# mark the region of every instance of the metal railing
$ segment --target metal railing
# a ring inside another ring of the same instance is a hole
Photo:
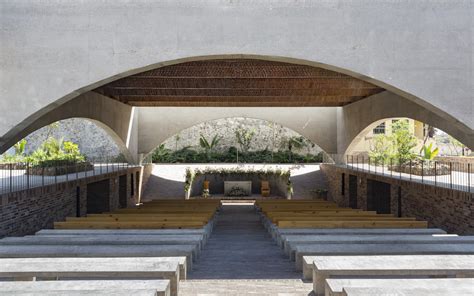
[[[28,163],[0,163],[0,195],[28,189],[40,187],[77,180],[93,176],[125,170],[132,167],[137,167],[137,165],[131,164],[124,162],[118,162],[103,160],[75,163],[60,161],[56,162],[50,161],[46,164],[41,165]]]
[[[385,159],[383,160],[371,157],[359,155],[348,155],[330,154],[324,160],[325,163],[330,163],[357,171],[359,171],[387,176],[398,179],[422,183],[444,188],[469,192],[474,192],[474,164],[470,163],[435,160],[403,160],[392,158]]]

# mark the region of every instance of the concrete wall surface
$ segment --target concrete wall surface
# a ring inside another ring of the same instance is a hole
[[[21,133],[33,121],[71,99],[94,88],[119,78],[163,65],[212,57],[252,57],[317,66],[342,72],[369,81],[420,105],[461,128],[464,133],[474,128],[473,103],[473,34],[472,17],[474,7],[471,0],[452,0],[448,1],[426,0],[377,1],[369,0],[349,1],[237,0],[187,0],[133,1],[123,0],[85,1],[29,0],[22,1],[4,0],[0,2],[0,111],[0,145],[15,142],[11,134]]]

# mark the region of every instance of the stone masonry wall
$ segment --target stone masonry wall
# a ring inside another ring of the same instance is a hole
[[[76,198],[77,188],[80,190],[80,216],[86,215],[87,209],[87,184],[90,183],[108,179],[110,183],[109,202],[111,211],[119,207],[118,178],[125,173],[129,176],[134,173],[140,170],[140,168],[133,168],[126,171],[109,173],[98,176],[93,176],[77,181],[72,181],[5,194],[0,196],[0,237],[11,236],[22,236],[34,233],[44,228],[52,228],[55,221],[64,221],[67,216],[76,216],[77,204]],[[131,206],[135,204],[134,198],[138,195],[132,196],[130,191],[130,176],[127,179],[127,195],[128,205]]]
[[[227,151],[231,146],[239,147],[235,133],[237,128],[242,128],[256,131],[251,144],[250,151],[254,151],[267,149],[271,151],[286,150],[287,142],[289,138],[302,136],[296,132],[281,125],[259,119],[236,117],[216,120],[199,124],[184,130],[164,142],[165,147],[172,150],[178,150],[187,147],[199,150],[199,138],[202,135],[210,142],[215,135],[222,137],[216,150],[223,151]],[[320,147],[306,140],[307,146],[299,150],[295,150],[295,152],[306,155],[307,153],[316,154],[322,151]]]
[[[403,217],[415,217],[420,220],[424,220],[428,221],[429,227],[437,227],[452,233],[463,235],[474,234],[474,193],[470,193],[442,188],[424,184],[400,180],[384,176],[376,175],[327,164],[322,164],[321,169],[328,180],[329,198],[333,200],[340,205],[347,207],[349,206],[349,175],[353,175],[357,176],[357,202],[358,208],[367,210],[367,179],[388,183],[391,185],[391,211],[393,215],[398,215],[398,191],[401,187],[401,212]],[[342,174],[345,173],[345,194],[342,196]]]

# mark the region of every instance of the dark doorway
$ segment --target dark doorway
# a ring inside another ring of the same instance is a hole
[[[341,176],[341,195],[344,196],[345,194],[345,173],[342,173]]]
[[[391,185],[387,183],[368,179],[367,182],[367,210],[376,211],[380,214],[391,214]]]
[[[100,213],[104,212],[109,211],[110,205],[109,207],[110,191],[110,181],[109,179],[101,181],[87,184],[87,213]]]
[[[132,174],[134,173],[130,174],[131,182],[131,196],[135,196],[135,185],[134,174]]]
[[[349,207],[356,209],[357,207],[357,193],[358,189],[357,182],[357,176],[353,175],[349,175]]]
[[[126,208],[127,206],[127,175],[123,175],[119,177],[119,204],[120,208]]]
[[[76,217],[81,217],[81,203],[80,199],[81,199],[80,191],[80,187],[78,185],[76,188]]]

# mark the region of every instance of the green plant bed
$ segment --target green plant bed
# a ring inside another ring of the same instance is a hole
[[[91,163],[87,162],[81,162],[83,163],[69,164],[57,166],[43,166],[39,165],[31,167],[27,170],[26,174],[31,175],[36,175],[55,176],[75,173],[80,172],[89,171],[94,169],[94,167]]]
[[[0,163],[0,169],[3,170],[23,170],[27,168],[27,164],[25,163]]]
[[[420,176],[450,175],[450,169],[448,165],[440,163],[436,164],[436,170],[434,164],[426,165],[425,163],[422,167],[421,163],[414,163],[411,165],[400,165],[402,166],[397,165],[389,166],[388,169],[394,172],[410,174]]]

